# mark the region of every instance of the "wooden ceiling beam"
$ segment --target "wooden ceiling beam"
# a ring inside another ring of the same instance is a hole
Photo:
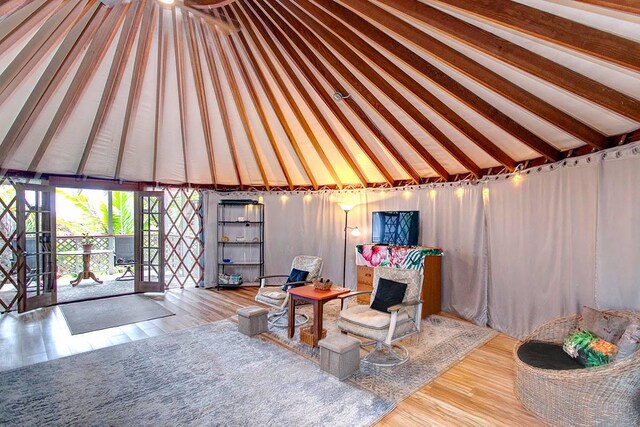
[[[181,140],[181,144],[183,159],[183,163],[185,182],[190,183],[189,176],[187,144],[187,134],[185,96],[184,71],[183,36],[182,22],[178,19],[175,7],[170,7],[172,16],[172,29],[174,48],[174,55],[176,71],[176,76],[178,92],[178,103]]]
[[[215,97],[218,108],[222,118],[224,134],[229,149],[230,155],[232,159],[235,175],[241,189],[244,188],[239,171],[239,166],[237,150],[232,131],[228,107],[224,97],[223,89],[220,83],[220,78],[211,48],[213,43],[206,33],[207,41],[203,47],[215,93]]]
[[[633,120],[640,121],[640,100],[633,98],[544,57],[509,41],[417,0],[378,0],[382,3],[425,24],[435,28],[462,43],[479,50],[488,55],[578,95],[588,100]]]
[[[496,108],[482,98],[430,63],[355,13],[336,3],[331,2],[327,6],[343,20],[353,27],[381,45],[439,86],[455,98],[521,141],[534,147],[539,152],[552,160],[559,159],[559,151]],[[448,122],[500,163],[512,171],[516,163],[482,133],[476,129],[438,98],[377,50],[337,19],[315,6],[312,13],[323,17],[324,21],[336,26],[341,36],[360,51],[364,53],[387,72],[389,76],[404,85]],[[309,5],[309,1],[303,1],[304,5]]]
[[[239,17],[243,24],[243,28],[247,31],[252,39],[254,44],[260,53],[270,72],[277,84],[281,92],[287,100],[289,105],[297,119],[327,170],[338,187],[343,189],[343,184],[340,179],[309,124],[304,114],[299,107],[296,100],[286,85],[270,56],[262,45],[248,18],[246,18],[243,11],[235,3],[230,6],[234,8],[235,14]],[[240,32],[241,40],[244,35]]]
[[[228,38],[229,45],[233,58],[239,69],[242,80],[249,93],[251,100],[257,111],[262,126],[266,133],[270,144],[273,150],[279,165],[284,175],[290,190],[293,190],[294,184],[287,168],[281,152],[277,145],[276,138],[265,112],[265,107],[259,97],[250,75],[242,60],[239,52],[232,37]]]
[[[281,101],[277,99],[270,87],[265,76],[260,67],[244,35],[240,33],[238,36],[251,67],[254,71],[269,101],[269,105],[273,108],[279,122],[286,134],[287,138],[312,186],[317,191],[318,185],[313,173],[304,156],[297,142],[293,132],[280,105]],[[229,9],[224,11],[227,16],[234,17],[233,12]],[[232,47],[237,51],[233,37],[229,39]]]
[[[166,31],[164,25],[164,12],[166,8],[160,7],[158,14],[158,32],[157,55],[156,86],[156,100],[154,121],[154,128],[152,177],[153,181],[157,181],[160,134],[160,124],[162,115],[164,111],[164,96],[166,85],[167,56],[167,43],[168,43]]]
[[[62,39],[78,20],[86,6],[88,0],[71,0],[60,7],[45,21],[0,75],[0,104],[5,101],[18,85],[22,83],[33,70],[55,47],[58,41]]]
[[[136,52],[126,108],[120,139],[117,159],[114,174],[115,179],[120,178],[122,164],[127,143],[128,135],[130,131],[131,123],[135,118],[139,104],[140,96],[148,62],[152,39],[154,31],[155,17],[157,9],[157,5],[155,1],[151,0],[146,0],[145,9],[143,14]]]
[[[640,72],[640,49],[635,41],[587,26],[578,22],[510,0],[440,0],[441,2],[479,17],[515,30],[601,59],[610,62],[635,70]],[[634,5],[636,0],[630,0]]]
[[[226,53],[218,34],[214,32],[210,32],[209,36],[213,38],[218,53],[221,60],[221,64],[226,77],[227,82],[229,83],[234,102],[239,114],[240,120],[242,124],[259,171],[264,184],[267,189],[270,187],[269,181],[256,144],[256,137],[249,123],[246,110],[237,82]]]
[[[547,102],[517,85],[499,74],[468,57],[428,34],[419,30],[403,20],[366,0],[350,0],[349,5],[389,29],[414,43],[422,49],[437,57],[441,61],[465,76],[519,106],[535,114],[548,122],[581,140],[599,148],[606,148],[608,144],[607,137],[601,133]],[[400,56],[419,72],[423,70],[419,63],[411,59],[418,58],[423,61],[417,54]],[[351,16],[356,14],[333,2],[330,11],[343,12],[341,16]],[[378,40],[385,37],[392,39],[377,28],[372,34]],[[405,48],[405,52],[410,52],[409,48]],[[522,141],[530,145],[529,141]]]
[[[353,12],[335,3],[330,3],[332,13],[336,13],[343,20],[347,18],[350,25],[365,34],[370,38],[383,46],[417,71],[428,78],[461,102],[512,135],[553,160],[559,159],[559,151],[531,132],[516,122],[479,96],[436,67],[431,64],[391,37]],[[507,156],[484,135],[472,126],[434,95],[429,92],[391,61],[359,37],[348,40],[352,44],[357,43],[357,49],[366,52],[369,57],[375,57],[383,61],[385,70],[394,69],[389,75],[406,86],[411,85],[412,91],[425,102],[431,105],[442,117],[459,130],[507,168],[511,170],[515,167],[515,161]],[[343,34],[355,34],[336,18],[330,18],[335,25],[340,25]]]
[[[100,128],[104,119],[112,104],[117,89],[120,83],[126,64],[142,15],[141,1],[133,2],[127,13],[119,38],[115,53],[95,117],[80,161],[77,168],[76,175],[83,175],[88,158]],[[98,63],[93,65],[97,67]]]
[[[574,0],[581,3],[588,4],[619,11],[624,12],[632,13],[640,15],[640,3],[636,0]]]
[[[113,8],[92,39],[91,44],[86,52],[80,65],[74,76],[73,83],[69,88],[54,115],[30,163],[28,170],[33,171],[37,170],[40,163],[60,127],[64,125],[88,83],[94,76],[98,66],[104,57],[121,24],[129,8],[129,3],[122,3]]]
[[[320,61],[316,53],[312,51],[310,47],[306,45],[299,33],[304,35],[306,40],[315,48],[321,50],[325,47],[298,21],[287,11],[277,4],[269,3],[269,7],[278,13],[269,13],[270,17],[281,30],[287,34],[291,41],[307,58],[309,62],[324,78],[334,89],[345,95],[348,91],[335,76],[335,70],[331,70]],[[354,95],[342,100],[378,140],[387,151],[416,183],[420,182],[421,178],[418,172],[409,164],[377,125],[359,105]],[[362,139],[358,134],[358,141],[365,144],[363,150],[378,163],[379,161],[376,155]],[[339,64],[343,67],[339,71],[341,75],[347,69],[333,56],[334,61],[328,60],[336,70],[335,65]],[[325,48],[322,53],[325,58],[332,57]],[[284,16],[281,19],[278,14]]]
[[[336,51],[351,56],[349,48],[339,39],[330,32],[322,27],[314,24],[310,17],[296,8],[284,9],[275,2],[270,6],[276,8],[286,21],[296,29],[316,51],[320,53],[345,80],[358,91],[358,92],[404,139],[415,151],[443,180],[449,180],[449,174],[446,170],[379,100],[365,85],[361,83],[355,75],[325,46],[320,37],[325,40],[331,40],[331,44],[336,46]],[[291,12],[310,28],[314,28],[315,34],[290,16]],[[396,98],[402,97],[398,91],[386,95]],[[367,74],[375,73],[374,69],[369,67]],[[419,120],[428,120],[423,117]],[[345,101],[349,101],[353,98],[349,98]],[[298,44],[299,49],[303,47]],[[419,113],[415,108],[415,112]]]
[[[318,95],[337,118],[354,139],[359,133],[353,131],[353,127],[336,105],[335,102],[322,86],[320,82],[313,73],[266,16],[260,8],[253,8],[244,1],[244,6],[254,14],[254,23],[262,22],[262,34],[266,34],[267,27],[277,39],[301,73],[314,90],[314,95]],[[270,36],[265,40],[276,57],[303,98],[312,112],[344,159],[349,165],[362,185],[366,186],[368,181],[362,169],[353,159],[346,146],[331,126],[328,120],[322,113],[316,104],[318,101],[309,94],[286,58]],[[378,168],[388,182],[392,183],[393,179],[382,169]]]
[[[5,16],[2,20],[2,24],[0,27],[0,51],[3,51],[6,47],[5,43],[7,43],[17,34],[23,35],[26,32],[35,27],[34,22],[40,18],[44,18],[50,8],[59,7],[59,1],[43,0],[36,0],[25,4],[23,0],[16,10],[12,11],[9,8],[20,2],[11,2],[0,5],[0,16]]]
[[[15,151],[23,140],[39,113],[64,79],[66,74],[96,31],[108,12],[108,8],[100,3],[95,3],[90,7],[85,9],[67,35],[42,74],[11,126],[0,146],[0,163],[8,162]]]
[[[204,84],[202,68],[196,35],[196,29],[194,23],[194,19],[190,19],[185,10],[183,10],[183,21],[186,21],[185,28],[187,32],[188,50],[190,58],[192,71],[196,88],[196,92],[201,120],[202,127],[209,166],[210,175],[213,183],[217,183],[215,168],[215,161],[213,149],[213,140],[209,112]],[[205,46],[204,35],[201,30],[201,35],[203,42]]]
[[[368,60],[363,60],[350,49],[340,54],[353,64],[359,64],[355,67],[386,93],[391,94],[391,98],[406,111],[419,111],[412,105],[406,105],[402,97],[396,95],[397,91],[393,86],[393,82],[370,71],[370,64],[374,63],[390,76],[394,80],[404,86],[437,114],[477,145],[495,158],[499,163],[515,168],[515,161],[501,151],[480,132],[470,125],[461,117],[436,96],[428,91],[422,84],[414,79],[340,21],[310,2],[304,1],[296,1],[297,5],[336,33],[355,50],[361,52]],[[455,160],[474,174],[479,173],[480,169],[473,161],[438,128],[425,120],[420,123],[442,146]],[[416,120],[420,118],[421,114],[411,116]],[[335,42],[332,47],[340,49]]]

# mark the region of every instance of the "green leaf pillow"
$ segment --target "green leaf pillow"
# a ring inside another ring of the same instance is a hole
[[[594,367],[603,365],[611,362],[618,351],[617,346],[600,338],[590,331],[577,331],[570,334],[564,341],[563,348],[566,353],[573,358],[586,367]]]

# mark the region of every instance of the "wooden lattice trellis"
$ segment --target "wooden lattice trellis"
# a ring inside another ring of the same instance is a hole
[[[203,222],[201,206],[202,201],[201,194],[198,190],[186,188],[165,188],[165,202],[166,206],[165,215],[165,261],[168,274],[166,276],[166,288],[177,283],[182,288],[188,284],[197,286],[204,281],[203,248],[202,232]]]
[[[16,213],[17,201],[16,191],[14,183],[10,177],[0,176],[0,306],[4,312],[9,311],[16,304],[18,297],[17,268],[17,249],[16,245],[17,233],[16,225],[17,221]]]
[[[85,236],[59,236],[56,240],[56,246],[58,254],[57,259],[58,274],[63,275],[76,273],[82,270],[82,257],[77,255],[64,255],[63,252],[76,251],[82,251],[82,241]],[[91,258],[91,270],[97,273],[107,273],[111,271],[112,261],[110,254],[94,254]],[[99,250],[110,249],[110,239],[113,237],[105,236],[90,236],[93,243],[93,249]]]

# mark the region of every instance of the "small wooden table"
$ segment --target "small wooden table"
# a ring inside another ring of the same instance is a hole
[[[340,295],[350,292],[350,289],[333,286],[328,290],[318,290],[312,285],[308,285],[289,289],[289,301],[288,324],[288,337],[293,338],[295,331],[295,300],[301,300],[310,303],[313,307],[313,347],[317,346],[322,333],[323,309],[323,305],[327,302],[336,298]]]
[[[92,250],[88,252],[82,251],[65,251],[56,253],[59,255],[82,255],[83,259],[83,270],[77,273],[77,278],[71,281],[70,284],[74,287],[78,285],[82,279],[92,279],[101,285],[104,281],[100,281],[90,269],[90,262],[92,254],[98,254],[111,253],[111,250]]]

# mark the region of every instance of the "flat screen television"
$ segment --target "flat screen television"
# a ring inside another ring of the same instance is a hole
[[[372,214],[372,243],[377,244],[401,245],[410,246],[414,246],[418,245],[419,233],[419,211],[374,211]]]

